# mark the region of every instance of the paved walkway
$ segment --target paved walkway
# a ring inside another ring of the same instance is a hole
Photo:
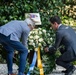
[[[63,70],[65,70],[63,67],[57,66],[56,69],[55,68],[51,74],[46,74],[49,75],[65,75],[65,74],[60,72]],[[7,75],[7,65],[5,64],[0,64],[0,75]],[[16,64],[13,64],[13,72],[17,74],[18,73],[18,69],[17,71],[18,67]],[[75,71],[73,75],[76,75],[76,71]]]
[[[8,71],[7,70],[7,65],[5,64],[0,64],[0,75],[7,75]],[[15,73],[19,72],[17,71],[18,67],[16,64],[13,64],[13,72]]]
[[[63,70],[65,70],[63,67],[57,66],[56,69],[55,68],[51,74],[47,74],[50,75],[65,75],[65,74],[60,72]],[[71,75],[76,75],[76,69],[73,74]]]

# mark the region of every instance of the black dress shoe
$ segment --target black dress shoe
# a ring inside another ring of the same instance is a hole
[[[68,70],[64,70],[60,72],[65,73],[68,72],[66,71]]]
[[[65,74],[66,75],[72,75],[76,68],[73,66],[71,67],[69,67],[69,70],[68,68]]]

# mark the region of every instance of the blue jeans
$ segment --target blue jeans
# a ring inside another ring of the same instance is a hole
[[[20,51],[19,52],[20,57],[19,64],[19,70],[18,75],[25,75],[23,74],[24,72],[26,63],[26,59],[28,54],[28,51],[26,47],[21,43],[17,41],[14,41],[10,40],[10,36],[6,36],[2,34],[0,34],[0,42],[6,50],[7,52],[7,59],[8,73],[11,74],[12,74],[13,69],[12,68],[13,64],[13,60],[14,50]]]

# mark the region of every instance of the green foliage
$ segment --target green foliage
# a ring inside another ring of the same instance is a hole
[[[0,63],[5,63],[6,61],[6,50],[5,52],[3,51],[4,49],[2,45],[0,45]]]
[[[25,18],[25,13],[37,12],[40,13],[40,18],[41,16],[42,25],[40,26],[36,26],[42,29],[41,30],[42,33],[42,30],[46,30],[47,34],[46,36],[44,32],[41,36],[40,34],[39,37],[44,39],[44,42],[46,39],[48,43],[49,40],[49,44],[52,45],[54,41],[53,39],[52,41],[49,39],[55,35],[52,33],[55,33],[51,30],[50,29],[49,17],[53,15],[59,15],[61,17],[62,21],[62,23],[67,24],[68,24],[68,23],[72,25],[76,25],[75,9],[75,8],[72,7],[76,4],[76,0],[71,0],[73,1],[69,0],[64,1],[66,0],[41,0],[43,1],[39,0],[11,0],[5,1],[7,0],[1,0],[0,3],[0,26],[1,26],[8,22],[12,20],[24,20]],[[54,67],[55,69],[55,58],[57,55],[56,56],[54,55],[45,54],[43,51],[43,47],[41,50],[42,56],[42,61],[45,66],[44,65],[44,70],[45,74],[46,74],[52,71],[53,69]],[[39,72],[37,67],[35,67],[34,73],[37,75]],[[29,50],[32,49],[34,49],[34,46],[29,44]],[[40,42],[42,47],[44,46],[42,45],[46,45],[42,42]],[[2,53],[2,47],[0,47],[1,55]],[[28,69],[29,66],[27,62],[27,67],[26,65],[27,69]],[[65,6],[67,6],[70,5],[70,7],[69,8]],[[33,41],[35,42],[34,38]],[[69,11],[72,10],[72,12]],[[50,36],[48,35],[49,33],[50,35]],[[18,56],[16,56],[17,58],[18,58]],[[0,58],[1,60],[3,59],[1,58]],[[33,37],[35,36],[34,34]],[[17,59],[15,59],[17,60],[19,59]],[[27,71],[29,70],[27,70],[25,70]],[[47,61],[49,62],[46,62]]]
[[[76,26],[76,20],[70,17],[64,16],[62,18],[62,23],[70,26]]]

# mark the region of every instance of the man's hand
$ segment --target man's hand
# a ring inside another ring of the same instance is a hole
[[[45,46],[44,49],[45,52],[49,52],[49,47],[47,46]]]

